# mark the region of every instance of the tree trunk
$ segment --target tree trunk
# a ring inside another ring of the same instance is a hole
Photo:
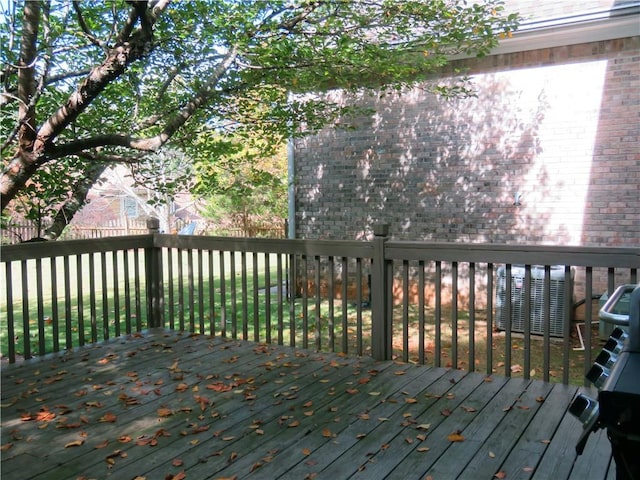
[[[93,163],[85,170],[86,176],[76,184],[71,196],[58,211],[54,218],[52,225],[45,231],[44,236],[47,240],[55,240],[61,235],[65,228],[71,221],[76,213],[86,204],[86,199],[89,191],[106,169],[108,165],[101,163]]]

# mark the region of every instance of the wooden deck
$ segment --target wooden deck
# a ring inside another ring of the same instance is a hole
[[[169,332],[159,331],[2,367],[2,479],[14,479],[242,479],[453,479],[458,478],[615,479],[609,444],[603,431],[591,436],[584,454],[576,458],[574,447],[582,427],[565,411],[576,392],[574,387],[390,362],[376,362],[372,359],[296,351],[289,348]]]

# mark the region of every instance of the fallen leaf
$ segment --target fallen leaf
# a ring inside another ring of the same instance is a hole
[[[157,411],[158,416],[161,417],[168,417],[172,415],[173,415],[173,411],[171,409],[165,408],[159,408]]]
[[[460,431],[455,431],[448,435],[447,438],[450,442],[461,442],[465,440],[464,436],[462,435]]]
[[[100,416],[99,422],[113,423],[117,421],[117,416],[110,412],[106,412],[101,418]]]
[[[330,438],[332,437],[332,433],[328,428],[324,428],[322,431],[322,436],[326,438]]]
[[[294,428],[299,426],[300,424],[301,423],[297,420],[295,420],[288,424],[288,428]]]
[[[496,454],[494,452],[490,451],[489,450],[488,456],[491,458],[495,458],[496,456]]]
[[[428,447],[421,447],[417,448],[417,451],[420,452],[426,452],[430,450],[430,448]]]
[[[182,466],[184,464],[183,460],[177,458],[173,460],[172,463],[173,466],[176,467]]]
[[[447,408],[448,409],[444,409],[440,412],[441,414],[442,415],[446,417],[450,416],[452,412]]]
[[[416,426],[416,429],[421,430],[429,430],[430,426],[430,424],[421,424]]]
[[[303,454],[303,455],[307,456],[311,454],[311,450],[308,448],[303,448],[302,452]]]
[[[465,411],[469,413],[472,413],[477,411],[475,407],[462,406],[461,408]]]
[[[544,402],[545,401],[545,397],[543,396],[538,396],[536,399],[537,402],[540,403]]]
[[[415,398],[411,397],[409,398],[405,398],[405,403],[412,404],[414,404],[418,402],[419,401]]]
[[[101,449],[107,447],[109,445],[109,441],[107,440],[106,440],[101,443],[94,446],[94,449]]]
[[[505,479],[506,477],[506,473],[503,471],[498,471],[494,476],[495,478],[500,479]]]
[[[64,448],[68,448],[73,447],[80,446],[84,444],[84,440],[76,440],[65,444]]]

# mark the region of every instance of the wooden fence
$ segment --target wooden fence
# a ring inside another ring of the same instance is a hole
[[[572,383],[590,368],[596,346],[591,334],[598,326],[597,309],[590,300],[622,283],[638,283],[639,248],[597,248],[430,243],[389,240],[385,228],[379,228],[371,242],[233,238],[153,234],[92,240],[57,241],[54,245],[33,243],[3,247],[0,272],[7,288],[0,293],[2,349],[10,361],[83,345],[155,327],[159,327],[316,349],[407,361]],[[580,330],[575,322],[576,291],[584,298]]]
[[[140,235],[148,233],[147,225],[145,220],[111,220],[98,225],[77,225],[73,224],[68,226],[62,236],[61,240],[90,239],[108,237],[134,235]],[[271,238],[286,238],[286,220],[271,224],[249,225],[245,227],[223,227],[206,225],[204,234],[220,236]],[[43,233],[30,223],[12,224],[9,228],[3,230],[1,236],[2,244],[15,244],[37,238]],[[178,222],[179,227],[176,232],[185,226],[184,222]]]

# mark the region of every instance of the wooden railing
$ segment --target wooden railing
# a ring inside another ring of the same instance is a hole
[[[137,236],[15,245],[2,248],[1,268],[6,287],[1,293],[0,331],[3,355],[11,362],[159,327],[271,343],[407,361],[567,383],[580,381],[598,349],[597,295],[622,283],[638,283],[639,248],[597,248],[456,244],[392,241],[383,226],[371,242],[233,238],[152,234]]]

